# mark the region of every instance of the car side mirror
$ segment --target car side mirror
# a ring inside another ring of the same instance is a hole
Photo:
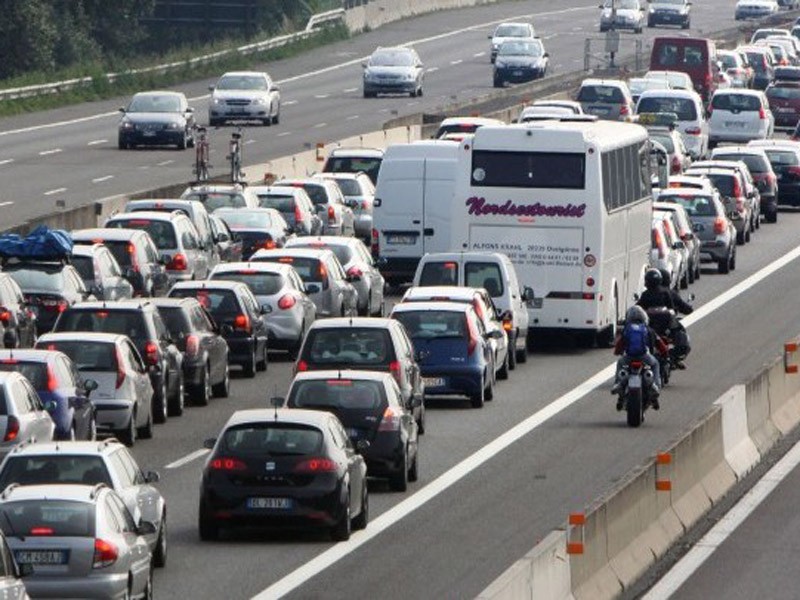
[[[57,410],[58,406],[56,402],[51,400],[51,401],[46,402],[43,407],[46,412],[51,413],[52,413]],[[74,398],[70,398],[70,406],[72,406]]]
[[[315,283],[305,284],[305,293],[308,294],[315,294],[320,292],[322,287],[318,284]]]
[[[215,242],[218,243],[222,243],[230,241],[230,237],[225,233],[221,233],[216,236]]]
[[[431,353],[430,351],[418,351],[414,353],[414,358],[416,362],[420,362],[429,357]]]
[[[268,314],[272,312],[272,307],[268,304],[262,304],[260,307],[260,314],[264,315]]]
[[[187,107],[186,109],[186,113],[194,113],[194,108],[192,107]]]
[[[216,438],[209,438],[205,440],[204,439],[203,446],[205,449],[213,449],[216,444],[217,440]]]
[[[209,85],[208,88],[208,90],[213,92],[215,90],[215,86],[213,85]]]
[[[370,441],[362,439],[356,442],[355,448],[358,453],[361,454],[365,453],[370,447]]]
[[[280,87],[276,85],[273,85],[271,91],[279,92],[280,91]]]
[[[487,38],[487,39],[491,39],[489,40],[493,39],[493,36],[492,35],[488,35]]]
[[[362,68],[365,69],[367,68],[367,64],[366,62],[362,62],[361,65]]]
[[[29,576],[34,573],[34,568],[32,564],[29,563],[17,564],[17,574],[19,578],[24,578]]]
[[[388,259],[385,257],[380,257],[376,259],[375,264],[378,268],[382,268],[387,266],[388,264]]]
[[[535,296],[534,291],[531,287],[526,286],[523,290],[522,299],[526,302],[531,302],[533,301]]]
[[[138,535],[142,536],[155,535],[158,530],[157,526],[153,523],[149,521],[141,520],[137,528]]]
[[[167,255],[163,255],[159,257],[159,264],[163,265],[164,266],[168,265],[171,261],[171,258]]]
[[[690,303],[691,302],[695,301],[696,297],[694,293],[690,293],[687,297],[687,299]]]
[[[275,396],[275,397],[270,398],[269,405],[273,408],[281,408],[285,405],[286,399],[282,397]]]
[[[83,383],[84,390],[87,394],[94,391],[98,389],[99,385],[97,381],[93,379],[86,379]]]
[[[362,280],[362,276],[357,274],[353,274],[351,275],[347,274],[346,281],[351,283],[356,282],[358,282]]]
[[[228,335],[232,334],[234,330],[232,326],[229,324],[225,324],[221,326],[220,331],[223,335]]]
[[[119,106],[118,111],[124,114],[126,112],[126,108],[124,107],[120,107]]]
[[[136,272],[132,267],[128,267],[123,270],[123,277],[127,279],[129,279],[135,276]]]
[[[673,245],[673,249],[674,249],[678,250],[685,249],[685,243],[682,241],[676,241]]]
[[[544,58],[549,58],[549,56],[550,56],[548,52],[545,52],[543,55]]]
[[[489,332],[488,333],[488,337],[492,339],[501,339],[504,335],[503,331],[495,329]]]
[[[295,229],[291,226],[287,226],[284,230],[284,231],[287,235],[291,235],[295,233]]]
[[[146,369],[150,372],[155,373],[160,373],[162,369],[161,365],[159,364],[153,364],[155,365],[151,365]]]
[[[156,471],[149,471],[144,474],[144,479],[145,483],[151,484],[152,483],[156,483],[160,481],[160,474]]]

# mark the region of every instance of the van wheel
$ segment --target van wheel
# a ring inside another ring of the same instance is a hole
[[[777,212],[777,208],[773,207],[766,213],[765,218],[766,222],[769,223],[773,224],[777,222],[778,216]]]
[[[746,243],[745,232],[744,230],[740,232],[737,232],[736,237],[736,241],[737,245],[743,245]]]
[[[526,347],[520,350],[516,350],[516,359],[517,363],[521,364],[525,364],[528,359],[528,348],[526,342]]]
[[[494,398],[494,380],[493,376],[490,376],[488,385],[485,391],[484,396],[485,401],[492,401]]]

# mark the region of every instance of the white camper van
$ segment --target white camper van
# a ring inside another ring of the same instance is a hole
[[[460,143],[448,141],[422,141],[409,144],[394,145],[387,149],[380,169],[374,203],[373,220],[373,253],[381,256],[381,271],[391,285],[412,281],[419,260],[425,253],[451,250],[451,243],[449,230]]]

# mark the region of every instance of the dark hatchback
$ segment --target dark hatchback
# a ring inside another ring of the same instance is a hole
[[[181,149],[194,145],[194,134],[195,122],[193,110],[188,104],[185,95],[181,93],[164,91],[165,92],[146,92],[135,94],[127,106],[119,109],[123,116],[118,127],[118,149],[132,148],[141,145],[174,145]]]
[[[368,519],[367,468],[364,459],[357,453],[339,420],[329,412],[285,409],[240,410],[233,414],[224,427],[218,439],[206,440],[205,446],[212,449],[202,473],[199,508],[199,535],[202,540],[216,540],[222,527],[259,526],[289,529],[304,528],[327,529],[335,541],[349,540],[351,529],[365,529]]]
[[[549,55],[545,50],[540,40],[532,40],[506,41],[500,46],[494,65],[494,72],[493,79],[494,87],[502,87],[507,83],[521,83],[544,77],[547,71]]]
[[[790,127],[794,128],[800,120],[800,82],[796,81],[778,81],[769,85],[765,92],[769,102],[769,106],[775,120],[775,127]]]
[[[337,370],[333,371],[318,371],[298,374],[292,384],[286,400],[285,407],[326,411],[336,415],[344,426],[353,444],[366,440],[370,445],[361,451],[367,464],[369,477],[387,478],[392,489],[396,491],[405,491],[409,481],[416,481],[418,477],[418,428],[411,408],[404,405],[401,392],[393,378],[385,373],[361,371]]]
[[[183,366],[184,378],[187,394],[194,404],[202,406],[207,405],[211,397],[228,397],[230,388],[228,361],[228,346],[210,315],[195,298],[158,298],[151,301],[157,308],[179,350],[183,353]]]

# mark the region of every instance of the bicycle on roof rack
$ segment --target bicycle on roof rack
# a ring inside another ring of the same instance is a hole
[[[212,167],[210,163],[210,146],[206,127],[196,127],[196,137],[195,149],[196,153],[193,171],[197,182],[207,182],[210,178],[209,172]]]
[[[244,183],[245,173],[241,171],[242,165],[242,130],[239,126],[231,135],[231,139],[229,145],[229,153],[227,158],[230,164],[230,171],[231,183]]]

